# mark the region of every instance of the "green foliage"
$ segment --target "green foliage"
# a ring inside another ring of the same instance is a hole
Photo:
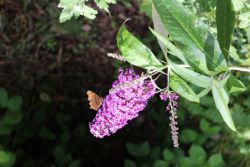
[[[0,135],[9,135],[14,129],[15,125],[16,125],[22,121],[23,117],[23,112],[21,111],[22,99],[20,96],[15,96],[8,98],[8,95],[6,90],[2,88],[0,90],[0,95],[1,97],[0,102],[1,104],[0,108],[1,108],[6,110],[3,116],[0,120]]]
[[[148,48],[144,45],[127,30],[124,25],[122,25],[117,35],[117,44],[119,49],[126,60],[130,63],[136,66],[141,67],[147,69],[159,69],[163,68],[163,66],[160,62],[154,55],[149,48]]]
[[[200,97],[207,95],[212,90],[213,95],[216,106],[225,122],[232,130],[236,131],[228,106],[229,100],[229,95],[224,87],[226,82],[230,93],[236,91],[244,90],[244,85],[233,76],[224,79],[224,84],[218,84],[219,73],[224,73],[225,76],[229,71],[228,68],[229,63],[227,64],[229,48],[231,44],[231,37],[234,29],[235,19],[235,15],[231,1],[223,2],[217,2],[217,31],[218,40],[209,32],[209,28],[205,25],[203,21],[190,10],[180,2],[172,0],[159,1],[153,0],[153,5],[152,9],[155,31],[150,29],[152,33],[156,36],[167,61],[168,65],[168,83],[171,89],[178,93],[181,96],[192,102],[199,102]],[[154,69],[161,71],[164,69],[162,65],[148,48],[144,46],[141,42],[125,29],[123,24],[117,36],[117,44],[125,59],[131,64],[150,70]],[[186,68],[188,64],[192,69],[186,69],[181,66],[168,55],[166,48],[170,50],[169,53],[174,55],[183,62]],[[185,81],[199,87],[205,88],[197,95]],[[166,38],[169,33],[171,39],[173,39],[174,44]],[[222,10],[222,14],[218,12]],[[227,15],[225,19],[223,15]]]
[[[180,76],[184,79],[190,83],[191,83],[199,87],[206,88],[210,87],[211,81],[212,80],[208,77],[204,75],[197,73],[192,70],[186,68],[182,66],[178,65],[174,63],[170,60],[168,62],[171,67],[171,68],[176,74]]]
[[[5,89],[1,88],[0,91],[0,107],[6,107],[8,104],[8,95]]]
[[[246,87],[245,86],[242,82],[232,75],[230,74],[226,84],[226,86],[229,92],[232,93],[246,91]]]
[[[23,102],[22,97],[18,96],[12,96],[9,97],[8,93],[4,88],[0,88],[0,110],[3,110],[4,112],[0,120],[0,136],[2,137],[10,135],[15,129],[20,122],[22,121],[23,117],[23,113],[21,109],[22,104]],[[3,150],[3,148],[0,148],[0,166],[7,167],[12,166],[15,162],[15,156],[13,153]]]
[[[169,84],[171,88],[172,89],[183,97],[189,100],[189,101],[198,102],[199,102],[199,98],[192,89],[188,86],[186,82],[180,78],[180,77],[173,73],[170,73],[170,80]]]
[[[229,127],[233,130],[236,131],[236,129],[233,121],[231,115],[230,111],[228,107],[229,99],[228,94],[227,94],[225,89],[220,83],[216,83],[216,81],[214,81],[214,83],[212,87],[212,91],[215,103],[217,108],[222,116],[223,119],[228,126]]]
[[[75,18],[77,18],[80,16],[84,16],[89,19],[94,19],[96,16],[98,12],[94,9],[86,5],[87,0],[60,0],[60,2],[58,5],[59,8],[62,8],[62,11],[60,17],[60,21],[61,23],[71,19],[74,15]],[[109,4],[113,4],[116,3],[116,0],[95,0],[95,2],[99,8],[105,10],[106,12],[110,12],[108,10]]]
[[[137,167],[136,163],[134,161],[126,159],[124,162],[124,167]]]
[[[152,1],[150,0],[140,0],[140,5],[139,3],[140,11],[141,13],[145,13],[147,16],[151,17],[152,13],[152,9],[151,11],[152,5]]]
[[[94,0],[98,7],[101,9],[106,10],[104,11],[109,12],[108,8],[109,6],[109,4],[115,4],[116,2],[116,0]]]
[[[153,23],[156,24],[155,27],[156,31],[155,31],[151,28],[150,27],[150,31],[156,36],[159,41],[159,43],[161,46],[163,52],[166,56],[169,53],[173,54],[175,56],[184,63],[187,64],[188,64],[186,59],[183,54],[180,50],[180,49],[175,46],[170,40],[166,38],[162,35],[160,33],[156,32],[158,28],[158,31],[161,31],[159,30],[165,28],[161,26],[163,25],[159,23]],[[156,21],[158,22],[157,16],[154,15],[153,20],[154,18],[154,22]],[[153,7],[153,11],[157,12],[154,9]],[[167,36],[167,34],[164,35]],[[165,30],[161,30],[163,31]],[[159,21],[160,23],[160,20]],[[171,51],[168,51],[169,50]]]
[[[11,98],[8,100],[8,109],[12,111],[17,111],[19,108],[20,110],[20,108],[22,104],[22,98],[19,96],[15,96]]]
[[[231,0],[217,0],[216,11],[216,17],[217,29],[218,39],[220,46],[221,49],[226,60],[228,60],[228,54],[231,43],[233,31],[234,31],[235,19],[235,14],[232,2]]]
[[[178,47],[180,48],[189,64],[192,67],[196,70],[202,73],[208,74],[221,72],[226,70],[227,68],[226,62],[223,59],[218,43],[214,38],[209,32],[208,29],[203,22],[199,20],[199,18],[194,15],[189,9],[182,5],[178,2],[174,0],[160,1],[154,0],[154,5],[167,31]]]
[[[131,155],[139,157],[144,157],[148,155],[150,151],[150,147],[148,142],[143,142],[145,143],[139,144],[127,143],[126,146],[127,149]]]
[[[249,114],[250,108],[243,104],[248,104],[250,98],[235,98],[232,104],[234,104],[233,111],[232,113],[238,126],[239,131],[238,134],[228,131],[226,127],[224,126],[220,115],[215,112],[215,106],[213,106],[213,97],[209,96],[201,98],[201,103],[200,105],[187,102],[181,101],[178,111],[179,114],[180,140],[181,145],[179,149],[172,149],[172,144],[169,129],[165,129],[164,134],[162,127],[168,126],[167,119],[162,119],[163,116],[167,117],[167,113],[151,112],[149,113],[149,117],[158,121],[155,125],[158,129],[153,130],[151,135],[155,138],[150,142],[155,143],[156,141],[155,136],[156,137],[158,133],[163,134],[156,140],[160,140],[155,145],[160,147],[161,156],[151,157],[152,156],[142,157],[134,156],[129,152],[137,166],[139,167],[159,165],[185,167],[201,166],[208,167],[224,167],[222,166],[231,167],[238,166],[245,167],[249,161],[249,145],[248,143],[249,139],[249,126],[247,122]],[[151,144],[151,153],[153,155],[154,145]],[[236,104],[243,100],[244,102],[240,104],[242,105]],[[248,131],[242,130],[243,129],[248,129]],[[150,107],[154,108],[154,105]],[[161,115],[158,117],[155,115]]]
[[[9,167],[13,165],[15,161],[15,157],[12,153],[6,152],[2,150],[0,150],[0,166],[5,167]]]
[[[209,167],[220,167],[224,166],[224,162],[222,157],[221,154],[217,153],[215,154],[213,154],[208,160]]]

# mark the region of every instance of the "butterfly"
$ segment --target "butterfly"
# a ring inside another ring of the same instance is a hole
[[[90,107],[90,109],[96,110],[97,111],[100,107],[102,103],[103,98],[99,96],[93,92],[89,90],[88,89],[87,94],[88,98]]]

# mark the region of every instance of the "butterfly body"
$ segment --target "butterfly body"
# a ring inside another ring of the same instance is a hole
[[[102,101],[103,99],[99,96],[93,92],[89,90],[88,89],[87,94],[88,98],[90,107],[90,109],[96,110],[97,111],[100,107],[102,103]]]

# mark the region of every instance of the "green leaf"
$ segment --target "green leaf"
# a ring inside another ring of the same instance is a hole
[[[197,166],[196,162],[192,159],[187,157],[180,157],[178,161],[177,160],[178,166],[179,167],[192,167]]]
[[[210,128],[209,122],[204,119],[201,120],[199,125],[201,130],[203,131],[201,132],[209,132]]]
[[[154,147],[153,147],[150,152],[150,156],[149,154],[150,159],[155,160],[160,158],[161,156],[162,151],[160,147],[158,146]]]
[[[124,167],[137,167],[136,163],[134,161],[126,159],[124,162]]]
[[[0,106],[2,107],[6,107],[8,102],[8,95],[6,90],[2,88],[0,90]]]
[[[68,9],[63,9],[60,15],[59,19],[60,23],[62,23],[66,21],[71,19],[73,17],[74,13],[72,10]]]
[[[200,146],[195,144],[193,144],[189,150],[189,154],[191,158],[192,156],[192,159],[194,159],[200,162],[204,162],[206,158],[206,153],[204,149]]]
[[[13,96],[15,97],[10,98],[8,102],[8,109],[12,111],[16,111],[19,110],[22,104],[22,97],[18,96]]]
[[[169,49],[174,56],[175,56],[183,62],[183,63],[188,64],[182,52],[174,45],[165,37],[159,33],[155,31],[151,28],[149,28],[150,30],[156,37],[159,41],[159,43],[161,47],[161,48],[163,51],[164,55],[167,55],[167,49]]]
[[[209,88],[204,89],[198,94],[196,95],[200,98],[201,98],[205,96],[210,92],[211,88],[212,87],[207,87]]]
[[[139,149],[139,151],[140,151],[142,156],[147,156],[150,152],[150,146],[148,142],[144,142],[144,144],[143,142]]]
[[[141,13],[145,13],[147,16],[151,18],[152,14],[152,0],[140,0],[140,4],[139,5],[140,11]]]
[[[163,45],[163,41],[159,39],[156,35],[158,35],[163,38],[167,38],[168,34],[162,22],[161,21],[159,16],[155,8],[152,4],[152,0],[151,2],[151,6],[150,6],[152,9],[152,18],[155,31],[154,30],[150,28],[151,32],[156,36],[159,44],[166,58],[168,54],[168,46],[164,44]]]
[[[0,123],[0,135],[5,136],[5,135],[9,135],[12,131],[13,130],[13,126],[11,125],[6,124],[4,123],[6,122],[2,121]]]
[[[171,162],[174,158],[174,154],[168,149],[164,149],[163,154],[164,161],[165,159],[167,162]]]
[[[144,45],[126,29],[124,25],[122,25],[118,33],[117,38],[117,44],[122,54],[127,61],[133,65],[147,69],[161,69],[164,67],[154,55],[149,48],[148,48]]]
[[[0,166],[12,166],[14,164],[15,160],[15,155],[9,152],[5,152],[7,151],[0,150]]]
[[[229,92],[232,93],[245,91],[246,89],[245,85],[239,80],[231,74],[230,75],[227,81],[226,85]]]
[[[216,15],[217,33],[218,39],[220,47],[226,60],[228,60],[228,54],[231,42],[234,29],[235,21],[235,13],[232,2],[231,0],[217,0],[216,11]]]
[[[95,2],[99,8],[105,10],[107,12],[109,12],[108,8],[109,6],[109,4],[115,4],[116,2],[116,0],[95,0]]]
[[[171,65],[171,69],[178,75],[185,80],[199,87],[206,88],[210,87],[211,79],[208,77],[204,75],[194,72],[194,71],[180,65],[178,65],[174,63],[169,59],[168,60],[169,65]]]
[[[64,22],[71,19],[74,15],[76,18],[79,17],[81,15],[82,15],[90,19],[94,19],[96,17],[97,11],[92,8],[91,8],[85,4],[85,1],[81,0],[60,0],[60,4],[59,2],[58,7],[63,9],[60,16],[60,23]]]
[[[187,143],[192,143],[196,141],[198,137],[198,133],[195,131],[191,129],[185,129],[181,131],[180,138],[182,142]]]
[[[228,127],[234,131],[236,131],[236,129],[233,121],[231,115],[230,111],[228,107],[228,105],[229,99],[227,94],[226,91],[223,86],[222,86],[216,81],[214,81],[214,84],[212,86],[212,90],[213,96],[216,106],[220,113],[223,119],[228,126]]]
[[[208,74],[221,72],[227,70],[227,65],[219,47],[218,43],[209,31],[207,26],[205,26],[203,22],[199,20],[199,18],[194,15],[188,8],[184,6],[180,3],[175,0],[153,0],[154,5],[167,31],[175,42],[178,48],[182,50],[186,59],[191,67],[200,72]],[[213,72],[209,71],[212,70]]]
[[[218,154],[213,154],[208,160],[209,167],[223,167],[224,165],[224,161],[220,153],[216,153]]]
[[[236,48],[233,47],[235,46],[230,46],[229,56],[235,60],[235,61],[240,63],[241,65],[246,66],[250,66],[250,58],[246,59],[241,59],[237,52]]]
[[[150,147],[148,142],[143,142],[145,143],[139,144],[127,143],[126,146],[127,149],[130,154],[137,157],[143,157],[147,156],[150,152]]]
[[[8,111],[5,113],[5,114],[3,119],[5,123],[11,125],[15,125],[21,122],[23,118],[23,114],[20,110],[10,111],[12,110]]]
[[[198,102],[199,104],[199,99],[195,93],[187,84],[187,83],[178,76],[172,72],[170,74],[170,82],[169,84],[171,88],[172,89],[181,96],[185,98],[190,101],[194,102]]]
[[[168,163],[166,161],[162,160],[156,160],[154,163],[153,167],[167,167],[168,165]]]

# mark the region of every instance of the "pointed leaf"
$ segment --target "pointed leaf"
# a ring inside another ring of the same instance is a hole
[[[232,93],[245,91],[246,89],[245,85],[239,80],[231,74],[230,75],[228,79],[226,84],[229,92]]]
[[[172,89],[176,92],[181,96],[185,98],[190,101],[194,102],[198,102],[199,104],[199,99],[197,95],[195,93],[187,84],[187,83],[174,73],[172,71],[170,74],[170,84],[169,82],[171,89]]]
[[[211,86],[203,90],[198,94],[197,93],[197,97],[201,98],[202,97],[206,96],[210,91],[211,90]]]
[[[224,87],[220,85],[217,81],[214,81],[214,84],[212,86],[212,90],[213,96],[216,106],[220,113],[223,119],[228,126],[228,127],[234,131],[236,131],[236,129],[233,121],[231,115],[230,111],[228,107],[228,96]]]
[[[154,55],[150,49],[148,48],[143,44],[126,29],[124,25],[122,25],[118,33],[117,38],[117,44],[122,54],[127,61],[133,65],[147,69],[159,69],[163,68],[163,66],[160,62]]]
[[[167,49],[169,49],[174,56],[175,56],[183,62],[183,63],[188,64],[188,63],[183,54],[180,50],[181,49],[179,49],[167,39],[168,38],[161,35],[161,34],[155,31],[151,28],[149,28],[150,30],[156,37],[160,42],[161,46],[162,44],[162,49],[165,55],[167,55]]]
[[[161,21],[159,16],[154,6],[152,5],[151,4],[152,8],[152,17],[154,28],[154,30],[162,36],[166,38],[167,38],[168,34],[162,22]],[[161,40],[157,38],[159,44],[165,56],[167,57],[167,49],[168,49],[166,45],[163,44]]]
[[[178,65],[174,63],[169,59],[168,60],[169,65],[171,65],[171,69],[178,75],[185,80],[199,87],[206,88],[210,87],[210,85],[211,79],[208,77],[204,75],[194,72],[194,71],[184,67],[180,65]]]
[[[209,74],[213,73],[217,73],[221,71],[225,71],[227,69],[227,65],[219,47],[218,43],[209,31],[202,21],[199,20],[188,8],[184,6],[176,0],[153,0],[154,5],[167,31],[175,42],[178,47],[184,52],[184,55],[190,66],[196,70],[203,73]],[[214,71],[216,72],[211,72],[210,70]]]
[[[219,40],[220,47],[226,60],[228,60],[228,54],[231,42],[234,29],[235,21],[235,12],[231,0],[217,0],[216,11],[216,18],[217,30],[218,42]]]

